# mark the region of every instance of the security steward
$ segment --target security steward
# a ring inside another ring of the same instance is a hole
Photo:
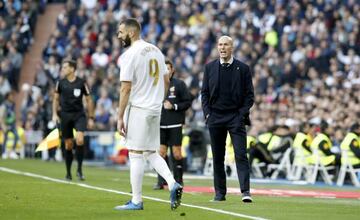
[[[332,131],[330,126],[325,122],[321,122],[320,127],[321,132],[317,134],[313,141],[312,140],[311,147],[311,148],[314,153],[314,149],[317,149],[318,155],[320,159],[320,163],[326,166],[334,165],[335,167],[335,176],[336,176],[340,168],[341,164],[341,155],[332,152],[331,149],[333,145],[331,139],[330,139]],[[317,163],[317,155],[313,154],[309,161],[312,165]]]
[[[358,123],[354,123],[351,127],[349,132],[345,137],[340,146],[341,150],[347,152],[347,156],[346,161],[356,168],[360,168],[360,124]],[[346,159],[342,158],[342,161]]]

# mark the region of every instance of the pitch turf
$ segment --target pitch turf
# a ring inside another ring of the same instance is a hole
[[[150,220],[157,219],[206,220],[262,218],[267,219],[348,219],[358,219],[360,215],[360,201],[352,199],[322,199],[310,198],[253,196],[254,204],[243,204],[239,196],[228,194],[226,202],[216,203],[208,202],[212,198],[212,194],[197,194],[183,193],[183,204],[199,206],[203,209],[185,206],[181,206],[175,211],[171,211],[169,203],[144,199],[144,211],[116,211],[112,208],[129,200],[131,196],[103,190],[109,189],[126,193],[130,192],[129,172],[109,168],[85,167],[86,180],[83,186],[99,187],[100,190],[82,187],[78,185],[61,182],[55,182],[38,178],[0,171],[0,219],[86,219],[103,219]],[[36,174],[62,180],[64,179],[64,163],[45,162],[36,160],[0,160],[0,168],[8,168],[14,170]],[[153,191],[152,188],[155,178],[144,176],[143,195],[168,201],[169,197],[169,191]],[[196,186],[211,186],[212,182],[208,180],[187,180],[185,184]],[[304,189],[304,187],[296,186],[285,186],[283,188]],[[231,213],[219,213],[209,209],[223,210]],[[236,181],[229,181],[228,186],[237,186]],[[231,215],[232,212],[247,216],[241,217]],[[254,185],[259,188],[268,186],[266,185]],[[73,183],[81,183],[74,178]]]

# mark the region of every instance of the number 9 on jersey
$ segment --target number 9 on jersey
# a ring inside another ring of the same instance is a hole
[[[149,72],[150,76],[155,78],[153,84],[153,86],[156,86],[158,82],[159,78],[159,68],[158,61],[155,59],[150,59],[149,62]]]

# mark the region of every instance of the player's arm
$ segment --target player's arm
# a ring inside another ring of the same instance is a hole
[[[88,84],[84,84],[85,92],[85,98],[87,110],[88,115],[87,113],[88,118],[93,120],[94,118],[94,104],[92,98],[90,94],[90,90],[88,86],[86,85]]]
[[[57,124],[60,120],[57,112],[59,108],[59,96],[60,98],[59,89],[59,82],[57,82],[55,90],[53,97],[52,110],[52,121],[56,122]]]
[[[124,56],[120,61],[120,83],[121,81],[120,90],[119,100],[118,117],[119,115],[118,120],[117,127],[118,131],[121,135],[125,137],[127,132],[126,129],[124,121],[124,116],[125,110],[128,104],[132,85],[133,77],[134,79],[135,70],[134,66],[136,66],[135,62],[136,60],[134,56]]]
[[[126,107],[128,103],[129,98],[131,90],[132,83],[128,81],[122,81],[121,84],[120,92],[119,103],[119,117],[122,118],[123,118]]]
[[[165,101],[167,97],[168,92],[170,84],[170,76],[169,72],[165,63],[165,58],[162,54],[161,57],[157,58],[160,60],[159,66],[159,70],[160,70],[158,74],[163,76],[164,84],[164,94],[163,101]]]
[[[164,93],[164,100],[166,99],[170,83],[169,74],[164,74],[164,90],[165,88]]]
[[[128,103],[129,98],[131,90],[132,84],[130,81],[121,81],[120,93],[119,102],[119,110],[118,127],[118,131],[119,131],[121,135],[125,136],[126,132],[123,118],[124,116],[125,110]]]

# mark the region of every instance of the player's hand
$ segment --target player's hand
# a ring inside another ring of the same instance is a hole
[[[174,108],[172,104],[170,104],[172,103],[167,100],[165,100],[164,103],[164,108],[168,110],[170,110]]]
[[[94,123],[95,125],[94,120],[93,118],[89,118],[88,121],[88,129],[93,129],[94,127]]]
[[[57,114],[53,114],[52,119],[52,121],[56,123],[60,123],[60,119],[58,115]]]
[[[117,128],[121,136],[126,137],[126,131],[127,133],[125,126],[124,120],[121,118],[118,119]]]

